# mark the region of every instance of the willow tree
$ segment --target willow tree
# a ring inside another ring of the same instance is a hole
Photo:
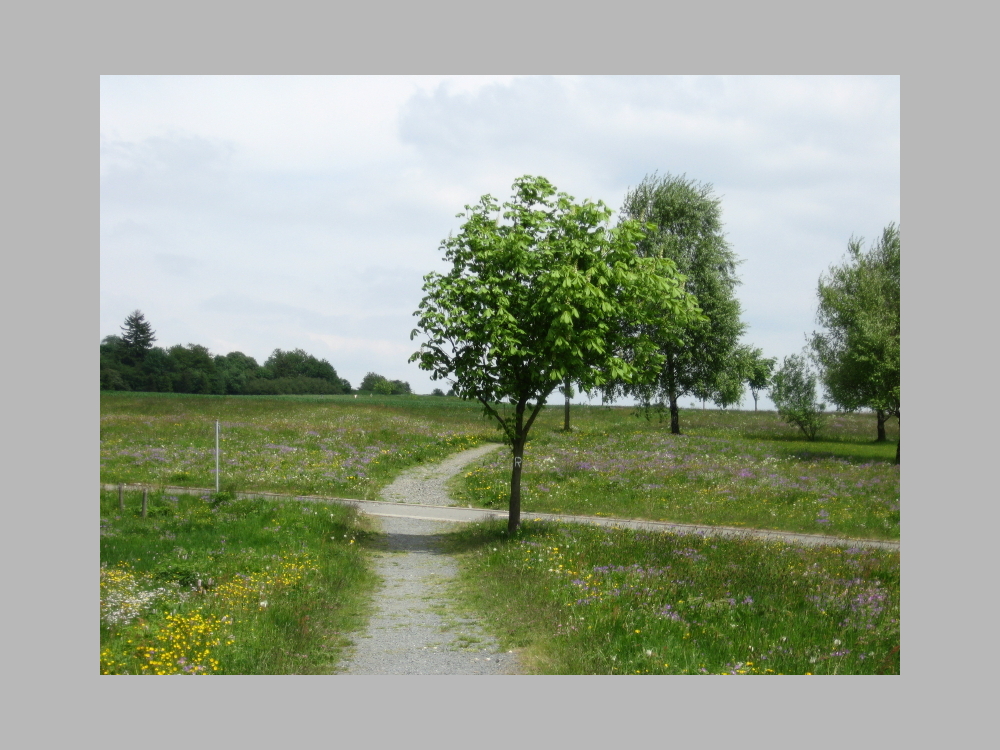
[[[610,227],[611,212],[602,201],[577,203],[542,177],[523,176],[513,183],[513,197],[501,206],[489,194],[457,216],[465,219],[458,234],[443,241],[440,247],[452,269],[446,274],[430,273],[425,278],[424,297],[416,313],[420,320],[411,338],[422,332],[428,338],[411,358],[434,379],[449,379],[457,396],[477,400],[501,430],[512,454],[508,530],[513,533],[520,523],[520,486],[526,438],[551,393],[569,381],[586,390],[602,385],[610,378],[633,384],[655,376],[663,364],[655,342],[644,334],[634,338],[621,321],[645,323],[671,321],[680,326],[700,314],[673,262],[662,257],[644,257],[634,250],[646,230],[632,220]]]
[[[737,401],[742,390],[739,377],[734,377],[733,358],[745,326],[740,320],[741,308],[734,291],[739,282],[736,271],[739,260],[728,244],[722,230],[720,200],[714,196],[711,184],[700,184],[683,176],[652,174],[627,193],[622,210],[622,219],[642,222],[652,227],[635,247],[641,258],[669,260],[685,278],[685,290],[695,297],[703,315],[689,320],[679,328],[670,317],[651,325],[636,323],[631,326],[636,334],[646,335],[656,344],[664,363],[653,382],[628,383],[619,382],[606,389],[611,396],[633,395],[648,411],[653,408],[662,414],[669,409],[672,434],[680,434],[679,398],[688,395],[725,404]]]

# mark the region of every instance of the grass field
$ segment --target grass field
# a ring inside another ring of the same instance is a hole
[[[320,396],[236,397],[161,394],[101,393],[101,481],[199,487],[215,487],[215,419],[221,422],[221,486],[238,490],[264,490],[371,499],[402,470],[417,463],[439,460],[454,452],[495,438],[496,433],[468,403],[449,398]]]
[[[454,592],[468,610],[478,615],[504,647],[520,649],[520,662],[533,674],[899,674],[899,552],[831,547],[804,548],[752,539],[727,539],[528,522],[511,538],[502,522],[471,525],[450,537],[451,550],[459,554],[461,578]]]
[[[344,636],[365,623],[370,595],[377,582],[360,544],[371,534],[363,529],[353,509],[337,505],[226,499],[226,495],[204,497],[150,493],[146,518],[141,517],[139,493],[128,493],[125,512],[120,511],[117,493],[101,492],[101,674],[250,674],[329,673],[348,642]]]
[[[548,409],[539,418],[525,451],[522,479],[522,511],[529,512],[568,513],[783,530],[863,538],[898,539],[900,524],[899,467],[893,464],[897,434],[891,431],[889,443],[874,443],[874,416],[859,414],[833,416],[819,441],[808,442],[772,412],[728,412],[709,410],[682,410],[682,436],[670,435],[668,423],[634,417],[630,408],[573,407],[573,431],[563,433],[561,409]],[[509,491],[509,455],[498,451],[452,481],[451,491],[460,503],[489,508],[506,508]]]
[[[667,423],[635,417],[631,408],[573,407],[573,431],[562,433],[562,408],[550,406],[540,415],[527,444],[522,481],[522,509],[529,512],[571,513],[774,529],[867,538],[898,539],[900,523],[899,467],[892,464],[899,423],[889,422],[889,442],[874,443],[874,416],[861,414],[833,415],[819,441],[809,442],[772,412],[682,410],[682,436],[670,435]],[[234,397],[115,393],[101,395],[101,476],[103,483],[144,482],[162,485],[214,487],[214,420],[222,421],[221,485],[225,488],[266,490],[371,499],[403,469],[500,437],[474,404],[451,398],[423,397],[354,398],[346,396]],[[452,482],[452,494],[461,504],[505,509],[509,490],[509,455],[500,450]]]
[[[452,398],[316,396],[246,397],[101,393],[101,482],[152,484],[148,517],[141,518],[135,491],[121,513],[115,493],[101,493],[101,673],[322,673],[331,671],[352,632],[365,623],[368,598],[376,583],[361,545],[372,537],[350,510],[339,506],[234,499],[233,490],[263,490],[371,499],[404,469],[500,437],[475,404]],[[451,539],[463,562],[462,595],[506,644],[519,646],[534,671],[552,673],[898,673],[899,553],[795,547],[749,540],[668,536],[531,523],[512,539],[497,524],[472,526]],[[817,441],[808,442],[771,412],[682,410],[682,436],[670,436],[668,423],[636,417],[632,408],[573,407],[573,431],[562,432],[562,407],[544,409],[533,429],[525,454],[522,507],[525,511],[574,513],[788,530],[873,538],[899,539],[899,467],[892,464],[898,427],[890,422],[889,443],[876,444],[872,415],[835,415]],[[509,478],[508,451],[499,451],[452,480],[452,495],[463,504],[506,509]],[[214,420],[222,422],[221,496],[165,495],[164,486],[212,487],[215,483]]]

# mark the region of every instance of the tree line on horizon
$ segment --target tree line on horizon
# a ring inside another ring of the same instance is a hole
[[[252,357],[238,351],[214,356],[206,347],[197,344],[177,345],[166,348],[154,346],[156,337],[151,325],[139,309],[127,316],[120,335],[108,335],[100,343],[100,389],[110,391],[133,391],[228,395],[355,394],[401,395],[411,393],[409,383],[390,379],[371,371],[367,374],[356,391],[345,378],[339,377],[334,367],[326,359],[319,359],[301,349],[285,351],[277,347],[262,366]]]

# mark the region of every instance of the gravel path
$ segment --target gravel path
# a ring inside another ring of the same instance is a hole
[[[502,651],[493,639],[486,635],[475,621],[458,615],[446,595],[445,586],[458,570],[452,557],[441,552],[441,535],[455,527],[452,523],[434,520],[384,516],[378,519],[386,536],[385,548],[376,553],[376,571],[384,580],[383,588],[376,594],[375,611],[366,632],[356,639],[353,654],[341,665],[340,674],[518,674],[519,670],[515,654]],[[418,502],[428,505],[453,505],[444,490],[444,482],[469,462],[502,446],[489,444],[450,457],[440,464],[406,472],[383,492],[383,498],[399,502]]]
[[[452,505],[456,503],[450,499],[445,491],[445,484],[448,479],[459,472],[467,464],[503,446],[495,443],[489,443],[455,454],[437,464],[418,466],[404,472],[391,484],[381,491],[381,500],[393,502],[416,503],[428,505]]]

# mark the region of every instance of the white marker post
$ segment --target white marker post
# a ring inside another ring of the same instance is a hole
[[[220,427],[218,419],[215,426],[216,428],[215,432],[216,462],[216,493],[219,493],[220,485],[219,473],[220,469],[219,436]]]

